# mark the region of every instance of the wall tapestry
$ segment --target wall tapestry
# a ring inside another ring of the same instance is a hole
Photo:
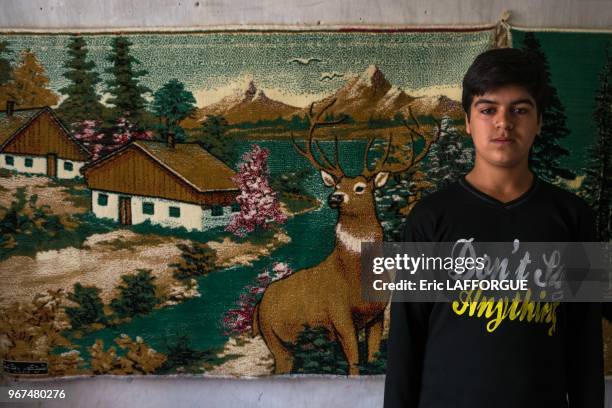
[[[477,54],[494,47],[511,46],[534,50],[546,61],[550,83],[557,92],[551,109],[544,114],[544,130],[534,151],[533,168],[541,177],[586,197],[597,210],[600,238],[610,239],[610,117],[612,61],[611,33],[518,30],[504,21],[487,27],[419,28],[369,28],[188,30],[172,32],[0,32],[0,351],[5,375],[24,377],[114,374],[198,374],[214,376],[260,376],[280,374],[384,375],[388,318],[386,304],[360,301],[359,265],[360,241],[396,240],[403,221],[416,201],[468,171],[474,155],[460,102],[462,76]],[[351,200],[337,200],[334,190],[347,194]]]

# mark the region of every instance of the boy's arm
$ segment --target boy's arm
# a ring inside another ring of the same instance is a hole
[[[602,330],[601,325],[601,303],[567,303],[567,315],[568,343],[566,349],[568,366],[567,367],[568,397],[570,408],[604,408],[604,387]]]
[[[581,407],[604,407],[605,382],[603,370],[602,313],[602,303],[567,303],[567,316],[568,344],[566,348],[568,366],[567,371],[569,408]],[[579,222],[578,241],[583,242],[598,242],[595,230],[595,218],[592,210],[587,209],[582,212]]]
[[[424,358],[429,326],[429,318],[433,305],[429,303],[403,302],[392,302],[389,335],[387,345],[387,360],[384,399],[384,408],[416,408],[419,402]],[[432,225],[432,221],[421,209],[418,202],[409,215],[403,230],[402,242],[428,242],[432,240],[432,233],[427,226]]]
[[[391,321],[387,349],[387,364],[384,397],[384,408],[416,408],[419,402],[425,346],[427,338],[429,316],[432,304],[420,303],[391,302]]]

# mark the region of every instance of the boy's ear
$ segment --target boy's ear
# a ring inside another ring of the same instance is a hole
[[[465,119],[466,133],[471,135],[471,129],[469,119],[469,117],[467,113],[465,115]]]

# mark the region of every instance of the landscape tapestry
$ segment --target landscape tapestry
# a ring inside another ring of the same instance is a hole
[[[297,374],[365,375],[384,374],[389,315],[387,303],[365,303],[360,296],[360,242],[400,240],[401,225],[417,200],[457,179],[471,168],[474,152],[465,130],[460,80],[477,54],[502,45],[529,49],[545,61],[554,96],[532,156],[532,169],[542,178],[582,196],[596,209],[600,240],[610,240],[610,177],[612,33],[514,30],[494,25],[488,27],[264,30],[87,33],[0,32],[0,351],[4,376],[33,377],[115,374],[246,376]]]

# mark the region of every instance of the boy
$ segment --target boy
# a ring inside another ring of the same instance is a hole
[[[506,320],[494,331],[487,331],[485,317],[455,314],[449,303],[394,303],[392,304],[384,408],[445,408],[449,407],[492,408],[604,407],[604,386],[600,303],[563,303],[556,310],[556,325],[551,329],[551,323]],[[459,181],[421,200],[412,211],[405,226],[403,242],[449,242],[464,238],[485,242],[570,242],[595,241],[593,216],[585,202],[575,196],[537,178],[529,169],[528,160],[531,147],[541,128],[541,115],[545,106],[547,89],[541,64],[527,53],[516,49],[498,49],[484,52],[476,58],[464,77],[462,102],[466,115],[466,130],[472,137],[476,153],[474,168]]]

